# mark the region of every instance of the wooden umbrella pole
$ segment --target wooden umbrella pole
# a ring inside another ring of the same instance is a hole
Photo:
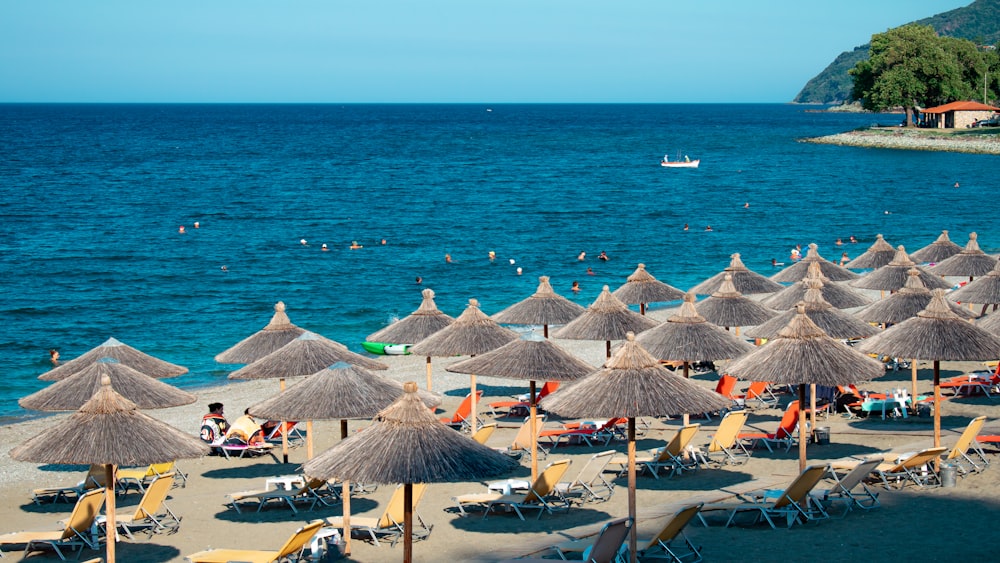
[[[313,420],[308,420],[306,424],[307,438],[307,459],[312,459],[314,454],[313,447]]]
[[[934,360],[933,365],[934,406],[934,447],[940,447],[941,424],[940,403],[941,396],[940,391],[940,360]]]
[[[817,403],[816,392],[817,388],[816,384],[810,384],[810,390],[811,394],[810,399],[810,409],[811,417],[810,436],[813,440],[815,437],[817,410]]]
[[[629,539],[629,557],[630,563],[636,563],[637,559],[637,527],[635,523],[637,519],[636,485],[636,465],[635,461],[636,457],[636,425],[634,417],[629,417],[627,431],[628,443],[627,447],[628,459],[628,507],[629,515],[633,521],[630,532]]]
[[[115,555],[117,536],[115,514],[115,497],[116,481],[115,477],[116,467],[112,464],[106,464],[105,469],[106,519],[105,527],[106,535],[106,563],[115,563]]]
[[[549,329],[548,324],[544,324],[543,327],[543,337],[546,339],[550,338],[549,337]]]
[[[683,377],[688,380],[689,377],[689,365],[686,359],[683,363]],[[690,423],[690,418],[689,413],[683,413],[682,420],[682,425],[686,426]]]
[[[529,411],[530,421],[529,420],[531,435],[531,478],[533,483],[536,479],[538,470],[537,457],[537,448],[538,432],[536,426],[537,422],[536,387],[536,382],[530,379],[530,407]]]
[[[800,473],[805,471],[806,466],[806,447],[807,449],[805,426],[805,411],[802,407],[805,401],[805,383],[799,385],[798,393],[799,409],[799,467]]]
[[[911,376],[912,382],[911,389],[912,387],[911,403],[911,407],[914,413],[918,412],[917,411],[917,398],[918,394],[917,389],[917,364],[916,359],[911,359]]]
[[[431,392],[432,384],[432,361],[431,356],[426,356],[426,376],[427,390]]]
[[[351,516],[350,499],[350,483],[347,479],[342,482],[342,500],[344,532],[343,543],[344,541],[344,555],[350,555],[351,551],[350,514]],[[341,427],[341,440],[347,438],[348,434],[348,424],[346,419],[341,419],[340,423]]]
[[[287,434],[285,426],[285,421],[279,421],[281,431],[283,463],[288,464],[288,449]],[[285,378],[279,378],[279,386],[280,392],[284,392],[286,388]]]
[[[640,314],[644,316],[646,314],[646,310],[645,303],[640,303]]]
[[[412,563],[412,484],[407,482],[404,486],[404,521],[403,525],[404,529],[404,555],[403,559],[404,563]]]
[[[609,340],[607,341],[606,342],[606,358],[609,359],[611,358],[611,341]]]

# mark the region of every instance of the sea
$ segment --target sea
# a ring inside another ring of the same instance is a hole
[[[878,234],[912,251],[931,243],[945,228],[960,246],[974,230],[985,252],[1000,252],[1000,233],[993,222],[998,156],[842,147],[801,141],[875,124],[899,124],[901,115],[823,112],[816,106],[773,104],[414,104],[370,105],[0,104],[0,281],[3,291],[0,301],[0,421],[9,422],[39,414],[19,408],[17,400],[47,385],[36,377],[51,368],[50,348],[67,361],[112,338],[191,371],[167,382],[188,389],[223,383],[234,366],[216,364],[213,356],[267,325],[277,301],[285,302],[291,322],[358,350],[365,337],[418,308],[423,288],[432,288],[441,311],[457,317],[473,298],[490,315],[533,294],[541,276],[549,276],[556,292],[585,306],[607,285],[614,291],[642,263],[658,279],[684,290],[724,269],[737,252],[748,267],[767,276],[776,273],[795,245],[818,244],[820,255],[833,260],[862,253]],[[669,169],[659,165],[662,157],[701,159],[698,169]]]

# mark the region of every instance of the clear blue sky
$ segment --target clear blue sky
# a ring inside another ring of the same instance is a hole
[[[774,0],[756,3],[743,0],[629,0],[596,2],[588,0],[426,0],[422,1],[384,0],[182,0],[153,2],[140,0],[7,0],[0,2],[0,102],[764,102],[789,102],[806,82],[842,52],[867,42],[873,33],[969,4],[972,0]]]

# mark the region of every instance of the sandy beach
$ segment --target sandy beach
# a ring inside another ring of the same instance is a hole
[[[995,463],[983,472],[959,479],[956,487],[925,490],[880,491],[881,508],[787,530],[690,526],[687,531],[709,561],[743,560],[764,561],[797,560],[796,552],[822,558],[878,557],[886,561],[984,559],[990,548],[982,536],[1000,512],[999,470]],[[262,488],[267,477],[290,474],[306,459],[306,447],[292,448],[287,466],[269,457],[229,460],[216,456],[177,462],[188,477],[187,487],[173,489],[167,505],[183,519],[179,533],[119,542],[118,561],[157,563],[183,561],[186,554],[212,547],[277,549],[294,529],[307,521],[341,515],[340,504],[297,513],[278,506],[240,514],[225,506],[227,493]],[[484,520],[479,512],[462,519],[450,499],[456,494],[485,491],[485,482],[431,484],[417,512],[434,529],[427,539],[414,544],[415,561],[487,561],[530,554],[555,555],[547,546],[565,539],[593,534],[608,520],[627,515],[625,478],[616,478],[616,492],[608,502],[586,504],[568,511],[522,522],[512,513],[498,513]],[[701,470],[670,478],[639,475],[639,533],[654,533],[680,505],[697,501],[724,500],[736,492],[788,484],[798,472],[797,450],[770,453],[761,447],[745,465]],[[33,505],[30,492],[36,486],[73,485],[86,468],[38,465],[13,461],[6,452],[52,423],[48,418],[0,427],[4,437],[0,462],[0,517],[6,523],[2,532],[51,529],[72,510],[69,503]],[[831,444],[808,446],[810,463],[884,451],[911,451],[932,445],[931,417],[850,420],[834,414],[819,423],[830,428]],[[199,390],[197,404],[148,413],[195,435],[207,402],[222,401],[231,419],[244,408],[278,392],[277,382],[264,380]],[[943,444],[950,445],[973,416],[988,415],[986,434],[999,429],[1000,402],[981,396],[946,401],[943,408]],[[434,390],[445,394],[441,415],[450,414],[468,389],[468,377],[443,370],[455,358],[434,360]],[[386,356],[389,378],[424,384],[424,357]],[[354,539],[349,561],[366,562],[401,560],[403,546],[376,546]],[[382,484],[375,492],[351,499],[353,515],[379,516],[393,489]],[[680,427],[680,420],[649,419],[652,428],[639,439],[638,451],[658,447]],[[525,392],[528,382],[479,377],[486,402]],[[573,461],[568,475],[573,476],[600,447],[557,447],[539,465],[567,457]],[[559,340],[559,344],[595,366],[602,362],[604,343]],[[338,422],[315,422],[313,432],[317,454],[339,439]],[[892,372],[860,388],[876,391],[909,386],[910,371]],[[754,409],[747,424],[761,430],[773,431],[782,410]],[[509,445],[520,421],[503,419],[487,445],[499,447]],[[720,418],[704,421],[694,444],[706,445]],[[981,366],[968,363],[943,363],[942,378]],[[920,363],[920,391],[930,391],[930,364]],[[134,506],[140,495],[134,492],[118,497],[119,506]],[[697,383],[714,389],[716,373],[696,376]],[[32,561],[58,561],[52,552],[30,556]],[[527,478],[528,464],[525,460],[517,476]],[[624,453],[624,442],[611,442],[610,447]],[[351,431],[364,427],[365,421],[351,421]],[[668,311],[661,309],[650,314],[664,319]],[[103,555],[85,549],[84,559]],[[792,399],[788,394],[780,396],[782,405]]]

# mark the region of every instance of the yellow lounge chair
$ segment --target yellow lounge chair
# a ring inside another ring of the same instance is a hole
[[[175,461],[158,463],[142,468],[119,468],[116,472],[117,485],[119,493],[123,494],[128,492],[132,485],[135,485],[140,493],[145,493],[145,487],[158,477],[170,472],[174,472],[175,478],[174,485],[186,486],[186,476],[175,465]]]
[[[637,553],[639,560],[656,559],[663,559],[675,563],[696,563],[702,560],[700,549],[691,542],[682,531],[697,514],[704,503],[699,503],[682,508],[666,521],[659,533],[651,537],[644,537],[640,535],[637,539]],[[567,555],[575,554],[582,555],[588,542],[576,540],[552,545],[562,559],[571,559]],[[683,541],[684,545],[671,545],[679,538]]]
[[[538,519],[545,512],[553,513],[554,511],[568,509],[571,504],[558,493],[557,485],[565,474],[570,464],[570,459],[551,462],[538,476],[525,493],[519,494],[514,493],[506,494],[499,492],[475,493],[456,496],[451,499],[457,504],[461,516],[466,516],[465,507],[470,505],[485,506],[484,519],[486,519],[490,511],[499,506],[511,507],[521,520],[525,520],[521,508],[535,508],[539,509]]]
[[[478,443],[484,446],[486,442],[490,438],[497,428],[497,423],[491,423],[480,427],[477,431],[472,434],[471,438]]]
[[[835,484],[825,491],[814,493],[815,499],[832,504],[839,501],[844,503],[846,508],[842,516],[846,516],[854,507],[867,510],[880,506],[877,493],[873,492],[864,481],[881,462],[885,461],[879,456],[864,459],[851,470],[841,477],[834,471],[830,471]],[[856,491],[857,487],[861,487],[861,491]]]
[[[301,557],[302,551],[309,541],[324,524],[323,520],[316,520],[296,530],[280,549],[275,551],[232,549],[214,549],[198,552],[185,557],[193,563],[226,563],[230,562],[251,563],[275,563],[289,561],[304,561]]]
[[[728,412],[723,418],[711,441],[704,450],[698,449],[697,454],[701,462],[707,465],[721,466],[730,463],[734,465],[740,465],[750,459],[750,453],[739,439],[739,435],[746,422],[749,413],[744,410]],[[721,459],[715,458],[722,455]]]
[[[556,487],[559,494],[569,501],[578,501],[582,503],[590,501],[599,502],[608,500],[614,493],[614,484],[606,480],[603,474],[616,451],[610,450],[592,455],[577,475],[572,482],[559,482]]]
[[[772,528],[776,528],[774,519],[778,517],[784,518],[787,527],[791,528],[795,523],[828,518],[828,515],[821,505],[810,497],[810,493],[829,471],[829,465],[814,465],[807,467],[785,490],[773,490],[759,491],[743,497],[745,499],[741,502],[704,505],[699,513],[699,517],[706,526],[708,525],[702,514],[709,511],[725,510],[729,512],[729,516],[725,527],[735,526],[738,514],[749,512],[754,514],[753,524],[765,520]]]
[[[390,545],[395,545],[404,535],[405,516],[404,493],[404,485],[398,485],[383,512],[379,517],[365,517],[352,515],[350,519],[351,532],[360,532],[368,534],[365,539],[370,539],[376,546],[380,545],[379,537],[391,539]],[[413,526],[413,539],[426,539],[430,534],[433,528],[427,526],[417,512],[417,507],[426,490],[426,484],[412,484],[412,502],[411,513],[420,527]],[[342,538],[345,533],[342,517],[331,517],[326,520],[328,526],[342,529]]]
[[[574,552],[582,553],[584,561],[588,563],[616,563],[621,560],[623,546],[630,533],[633,523],[632,518],[621,518],[607,523],[601,530],[593,542],[581,541],[566,542],[560,545],[574,544]],[[504,560],[498,563],[542,563],[554,561],[552,559],[536,558],[525,558]],[[554,545],[553,548],[559,550]]]
[[[679,429],[665,447],[651,451],[649,455],[637,456],[635,460],[636,465],[650,472],[658,480],[658,471],[662,468],[668,468],[670,472],[668,476],[671,477],[686,470],[696,470],[698,466],[698,460],[695,454],[686,451],[688,447],[700,428],[700,424],[690,424]],[[609,464],[622,466],[618,476],[624,475],[627,470],[628,460],[627,456],[617,456],[611,460]]]
[[[175,515],[166,504],[166,498],[174,483],[174,473],[170,472],[155,478],[146,488],[143,496],[138,505],[132,510],[115,512],[116,526],[130,538],[134,539],[133,531],[144,528],[150,537],[155,533],[174,533],[178,531],[180,526],[180,518]]]
[[[952,461],[963,475],[973,472],[979,472],[983,470],[989,465],[989,461],[977,440],[977,437],[985,424],[986,416],[980,416],[971,420],[952,448],[944,458],[944,461]],[[969,455],[970,450],[976,454],[979,460],[978,462]]]
[[[526,453],[530,456],[532,440],[531,425],[531,416],[525,418],[510,446],[503,448],[494,448],[494,450],[511,456],[516,458],[520,458]],[[535,417],[535,441],[537,450],[542,458],[547,457],[547,452],[538,442],[538,437],[541,433],[546,416],[540,415]]]
[[[82,495],[78,500],[72,512],[61,530],[47,531],[26,531],[0,535],[0,547],[10,545],[25,545],[25,557],[31,552],[45,546],[52,547],[61,560],[66,560],[61,548],[69,548],[73,549],[87,547],[95,550],[99,548],[99,543],[97,539],[91,536],[91,529],[100,511],[105,499],[105,490],[101,488],[90,491]]]
[[[105,479],[105,465],[91,465],[83,480],[73,486],[55,487],[37,488],[32,491],[33,502],[36,504],[42,504],[47,497],[53,502],[62,501],[69,501],[71,497],[75,500],[88,491],[95,489],[104,487]]]
[[[238,492],[227,495],[231,500],[226,504],[232,507],[241,514],[240,502],[256,502],[256,511],[259,512],[267,504],[271,502],[288,505],[296,515],[298,511],[294,503],[300,502],[309,504],[308,510],[312,510],[318,502],[328,506],[333,503],[328,500],[329,495],[324,491],[328,488],[326,480],[311,478],[295,489],[288,490],[284,489],[258,490]]]

